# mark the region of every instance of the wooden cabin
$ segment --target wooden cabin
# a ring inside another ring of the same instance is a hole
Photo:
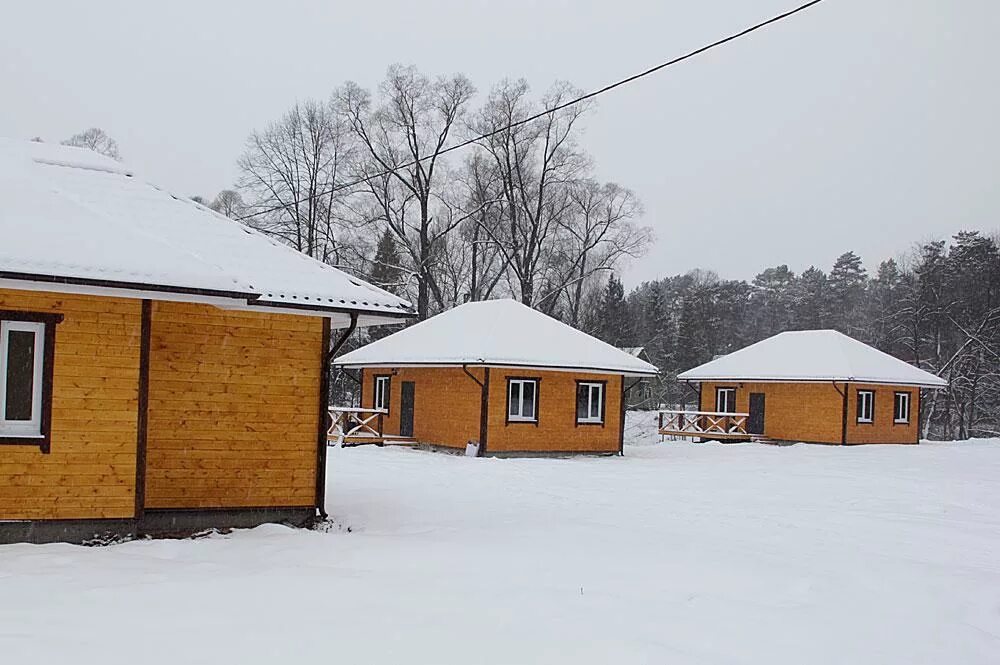
[[[382,427],[375,432],[385,440],[403,441],[462,451],[470,441],[478,445],[480,455],[616,454],[622,452],[625,394],[638,378],[657,374],[656,367],[514,300],[493,300],[462,305],[334,360],[337,366],[361,370],[362,407],[378,414]]]
[[[81,149],[37,143],[0,142],[0,405],[0,542],[82,541],[109,535],[184,533],[214,527],[252,526],[269,520],[302,524],[324,510],[327,387],[331,340],[356,327],[394,321],[408,314],[408,304],[194,203],[146,183],[117,162]]]
[[[874,443],[917,444],[920,438],[921,389],[941,389],[948,384],[942,379],[834,330],[785,332],[677,375],[696,387],[699,393],[700,412],[668,411],[660,414],[660,431],[662,435],[721,440],[745,440],[755,438],[778,441],[852,445]]]

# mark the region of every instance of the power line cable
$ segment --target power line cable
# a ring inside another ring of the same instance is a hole
[[[680,63],[791,17],[825,1],[823,0],[812,0],[802,5],[680,56],[608,85],[509,124],[442,149],[433,154],[397,165],[392,169],[388,169],[354,180],[288,203],[263,209],[237,218],[237,222],[279,210],[359,185],[374,179],[391,175],[396,171],[414,166],[420,163],[463,148],[519,126],[527,124],[645,77],[669,67]]]

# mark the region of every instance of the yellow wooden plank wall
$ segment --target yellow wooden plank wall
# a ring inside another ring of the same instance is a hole
[[[614,452],[619,451],[621,413],[622,377],[617,375],[493,368],[491,372],[489,436],[488,449],[497,452],[509,451],[524,452]],[[506,423],[507,377],[540,377],[538,400],[538,424],[522,423]],[[606,392],[605,418],[603,425],[576,425],[576,380],[607,381]]]
[[[316,467],[323,328],[321,317],[227,311],[205,305],[155,302],[152,315],[146,502],[146,508],[290,507],[315,505]]]
[[[847,444],[864,443],[902,443],[917,444],[919,397],[919,389],[894,386],[858,384],[849,384]],[[872,423],[857,423],[857,390],[870,390],[875,391],[874,418]],[[896,391],[909,393],[911,397],[909,422],[905,424],[894,424],[894,395]]]
[[[470,440],[479,440],[480,434],[481,387],[459,367],[405,367],[394,370],[390,368],[378,369],[366,368],[363,373],[362,392],[362,407],[371,408],[374,399],[373,382],[376,375],[391,374],[389,410],[383,421],[384,434],[399,435],[402,382],[409,381],[414,382],[414,438],[421,443],[463,449]],[[471,372],[482,382],[484,373],[482,368],[469,368]]]
[[[0,519],[130,518],[134,515],[135,495],[136,432],[141,320],[141,301],[137,300],[9,290],[0,290],[0,309],[61,313],[66,318],[56,326],[51,454],[42,454],[38,447],[0,445]]]
[[[822,382],[810,383],[703,383],[701,410],[715,411],[716,387],[733,387],[737,389],[736,410],[746,414],[749,410],[749,393],[756,392],[765,393],[765,436],[777,440],[840,444],[843,439],[843,383]],[[852,384],[848,385],[847,443],[915,443],[917,436],[917,420],[919,391],[914,388]],[[857,392],[860,388],[875,390],[875,422],[871,424],[856,423]],[[896,390],[911,392],[911,416],[909,425],[893,424],[893,395]]]

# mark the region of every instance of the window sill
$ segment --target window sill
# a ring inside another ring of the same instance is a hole
[[[856,424],[863,425],[870,425],[874,424],[874,420],[858,420],[857,419]]]
[[[581,426],[594,425],[601,426],[605,425],[603,420],[577,420],[576,424]]]
[[[536,419],[520,418],[508,417],[506,422],[510,424],[511,423],[528,424],[537,424],[538,420]]]
[[[909,425],[910,423],[907,419],[906,421],[900,420],[894,420],[892,425]]]
[[[50,453],[50,440],[47,436],[41,435],[30,435],[24,436],[4,435],[0,434],[0,446],[21,446],[38,447],[44,455]]]

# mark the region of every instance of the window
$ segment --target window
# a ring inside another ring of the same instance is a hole
[[[910,403],[911,395],[907,392],[896,392],[894,396],[894,423],[899,424],[908,424],[910,421]]]
[[[391,375],[376,375],[374,378],[374,388],[373,409],[382,410],[388,411],[390,402],[390,389]]]
[[[507,418],[508,422],[537,422],[538,386],[538,379],[532,379],[510,378],[508,382],[508,401]]]
[[[63,317],[59,315],[0,310],[0,444],[17,445],[39,445],[43,452],[48,452],[51,413],[50,400],[55,333],[55,326]]]
[[[736,413],[736,388],[716,388],[716,412],[723,413]]]
[[[576,411],[577,424],[604,424],[604,400],[605,382],[577,382]]]
[[[874,401],[875,395],[873,391],[859,390],[857,393],[857,423],[873,423],[874,417]]]

